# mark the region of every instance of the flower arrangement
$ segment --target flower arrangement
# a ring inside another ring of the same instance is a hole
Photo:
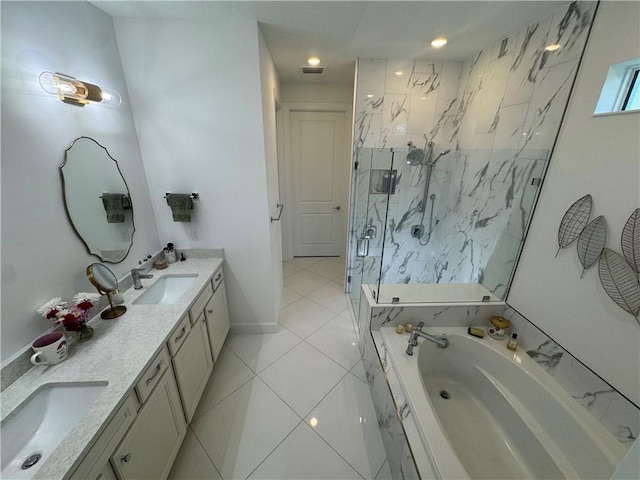
[[[90,312],[93,308],[96,301],[100,296],[99,294],[84,292],[80,292],[74,296],[73,303],[63,302],[59,296],[53,298],[37,309],[37,313],[47,319],[54,320],[54,326],[61,325],[68,331],[78,332],[81,339],[90,337],[92,333],[92,329],[85,324],[90,317]]]

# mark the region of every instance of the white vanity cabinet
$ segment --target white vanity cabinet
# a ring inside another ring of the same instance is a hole
[[[228,333],[230,325],[228,311],[225,286],[221,267],[214,275],[212,282],[214,289],[213,297],[210,299],[205,308],[205,314],[207,323],[210,342],[214,360],[218,358],[221,349]]]
[[[123,404],[118,410],[91,449],[85,456],[83,460],[70,477],[71,480],[116,480],[117,478],[110,463],[109,458],[127,430],[136,418],[139,404],[134,394],[129,394]]]
[[[119,479],[123,480],[136,479],[162,479],[166,478],[182,443],[186,430],[186,424],[173,371],[167,363],[168,352],[165,347],[146,371],[136,388],[138,395],[142,391],[145,399],[135,421],[111,457],[111,463]]]
[[[186,420],[190,422],[197,407],[213,369],[213,360],[210,347],[205,316],[202,312],[191,327],[188,315],[186,315],[169,342],[179,337],[182,341],[173,354],[172,361]]]

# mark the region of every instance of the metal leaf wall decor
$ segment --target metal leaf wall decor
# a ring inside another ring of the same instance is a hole
[[[640,208],[635,210],[627,221],[622,231],[621,246],[624,257],[636,274],[640,273]]]
[[[640,324],[638,317],[640,310],[640,284],[636,275],[632,268],[622,256],[610,249],[604,248],[600,257],[599,266],[599,274],[602,285],[606,292],[617,305],[635,317],[636,321]]]
[[[601,254],[606,242],[606,223],[603,216],[599,216],[586,226],[579,236],[577,243],[577,253],[583,268],[581,279],[584,273],[584,270],[592,265],[597,261]]]
[[[587,224],[591,213],[592,205],[592,196],[588,194],[578,200],[567,210],[562,219],[559,227],[558,236],[558,242],[559,248],[556,257],[559,251],[569,245],[576,240]]]

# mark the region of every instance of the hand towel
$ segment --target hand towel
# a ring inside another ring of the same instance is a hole
[[[193,209],[193,200],[190,198],[190,194],[167,194],[167,203],[171,208],[174,222],[191,222],[191,209]]]
[[[124,223],[125,221],[124,200],[125,194],[102,193],[102,202],[107,215],[107,223]]]

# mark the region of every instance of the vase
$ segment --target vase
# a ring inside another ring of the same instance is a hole
[[[79,342],[85,341],[89,339],[93,336],[94,331],[92,327],[85,325],[83,325],[81,329],[77,332],[78,340]]]

